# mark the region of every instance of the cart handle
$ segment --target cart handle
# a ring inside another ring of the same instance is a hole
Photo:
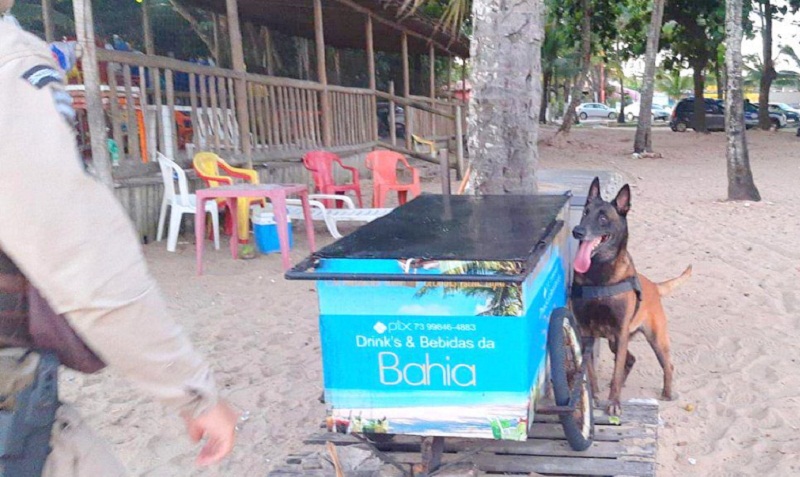
[[[364,273],[318,272],[309,270],[316,268],[321,258],[317,254],[312,254],[285,273],[285,278],[289,280],[359,281],[378,281],[401,282],[415,281],[424,282],[461,282],[520,283],[524,282],[532,266],[536,264],[554,237],[560,232],[564,225],[564,221],[558,220],[552,223],[543,239],[534,246],[533,250],[521,272],[514,275],[485,275],[463,274],[414,274]]]

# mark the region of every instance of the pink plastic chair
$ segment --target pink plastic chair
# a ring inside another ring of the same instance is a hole
[[[419,171],[410,165],[407,160],[402,154],[386,150],[377,150],[368,154],[366,158],[366,165],[373,173],[373,183],[374,187],[373,198],[373,208],[383,208],[387,194],[391,191],[398,191],[398,201],[400,205],[406,203],[409,191],[412,199],[421,194]],[[412,174],[412,183],[397,183],[397,164],[399,160]]]
[[[352,191],[355,193],[359,208],[363,208],[362,196],[359,178],[359,173],[356,168],[345,166],[338,155],[325,151],[312,151],[303,156],[303,164],[305,168],[311,172],[315,185],[316,192],[323,194],[344,194],[348,191]],[[336,184],[334,177],[334,163],[351,172],[352,178],[351,183],[343,184]],[[324,205],[329,208],[332,207],[329,200],[325,200]],[[340,204],[338,200],[336,206],[339,208]]]

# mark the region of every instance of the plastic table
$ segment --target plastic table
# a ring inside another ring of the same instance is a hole
[[[236,184],[196,190],[196,209],[198,213],[197,217],[202,217],[206,200],[225,199],[228,204],[228,211],[233,214],[233,223],[237,224],[236,217],[237,211],[236,202],[238,198],[265,198],[272,201],[278,233],[284,270],[291,268],[289,249],[286,199],[288,195],[299,195],[301,199],[305,221],[307,235],[311,251],[315,252],[315,241],[311,209],[309,203],[307,186],[299,184]],[[195,220],[197,274],[202,276],[203,268],[202,260],[204,248],[205,220]],[[234,225],[230,242],[231,255],[235,260],[238,256],[238,229]]]

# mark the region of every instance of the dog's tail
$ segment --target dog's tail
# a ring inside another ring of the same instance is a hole
[[[657,284],[656,285],[660,296],[665,296],[672,292],[676,288],[691,277],[692,271],[692,267],[693,266],[689,265],[680,276]]]

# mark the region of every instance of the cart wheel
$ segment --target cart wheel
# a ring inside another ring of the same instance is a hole
[[[551,379],[556,405],[563,406],[569,405],[571,401],[575,403],[575,411],[561,415],[559,417],[567,439],[572,449],[579,451],[587,449],[592,443],[594,433],[593,408],[591,390],[583,366],[580,340],[573,316],[566,308],[557,308],[551,316],[548,335],[548,348],[551,366]]]

